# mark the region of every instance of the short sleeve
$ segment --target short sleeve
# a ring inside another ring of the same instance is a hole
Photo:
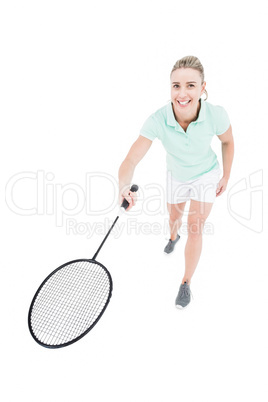
[[[140,134],[145,137],[152,141],[156,138],[158,138],[158,124],[154,116],[155,115],[150,115],[144,123],[140,131]]]
[[[230,120],[228,115],[226,111],[223,107],[219,106],[217,107],[216,126],[216,135],[220,135],[225,133],[228,129],[230,125]]]

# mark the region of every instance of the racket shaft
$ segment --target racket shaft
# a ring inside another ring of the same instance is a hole
[[[108,232],[103,240],[95,254],[92,259],[95,260],[96,260],[96,258],[99,252],[103,246],[108,237],[117,221],[119,218],[119,216],[117,216]]]

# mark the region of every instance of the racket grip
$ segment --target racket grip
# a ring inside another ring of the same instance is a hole
[[[129,205],[128,201],[125,198],[121,206],[122,207],[125,209],[127,209]],[[130,189],[131,192],[137,192],[138,190],[138,185],[133,184]]]

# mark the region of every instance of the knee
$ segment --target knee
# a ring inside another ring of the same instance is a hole
[[[182,221],[182,216],[180,215],[170,214],[170,218],[169,216],[170,222],[174,223],[176,222],[181,223]]]
[[[201,236],[202,236],[204,225],[205,221],[204,223],[202,220],[189,220],[187,224],[188,234],[189,237],[190,235],[193,239],[198,238]]]
[[[168,209],[169,217],[170,221],[174,222],[179,221],[181,221],[183,216],[185,205],[187,203],[182,203],[184,204],[168,204]]]

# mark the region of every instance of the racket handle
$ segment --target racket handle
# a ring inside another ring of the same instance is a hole
[[[125,198],[121,206],[122,207],[125,209],[127,209],[129,205],[128,201]],[[133,184],[130,189],[131,192],[137,192],[138,190],[138,185]]]

